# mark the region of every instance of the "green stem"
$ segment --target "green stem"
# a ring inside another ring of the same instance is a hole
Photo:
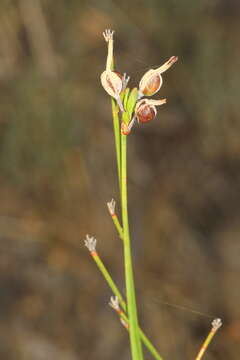
[[[96,251],[92,253],[91,253],[94,260],[99,269],[112,291],[114,295],[118,297],[119,302],[121,306],[125,313],[127,310],[127,306],[125,301],[117,286],[105,266],[101,259]],[[138,331],[142,341],[146,347],[152,355],[156,360],[163,360],[156,349],[145,334],[144,333],[140,327],[139,326]],[[127,315],[121,311],[121,315],[125,321],[129,324],[129,321]]]
[[[155,348],[147,337],[141,329],[140,327],[139,330],[139,334],[141,339],[143,343],[152,355],[156,360],[163,360],[163,359],[159,354]],[[129,322],[128,318],[124,312],[122,311],[120,314],[120,315],[127,324],[129,324]]]
[[[114,99],[112,97],[111,101],[112,105],[112,111],[113,123],[115,142],[116,153],[117,163],[118,177],[119,183],[120,193],[121,191],[121,147],[120,132],[120,128],[118,112],[119,110],[117,104],[116,104]]]
[[[219,328],[221,327],[222,323],[220,319],[215,319],[212,323],[212,328],[207,336],[200,349],[199,352],[196,357],[195,360],[201,360],[204,354],[213,338]]]
[[[96,251],[92,254],[92,256],[98,267],[103,276],[114,294],[115,295],[118,297],[120,305],[121,305],[125,312],[127,309],[126,304],[122,296],[115,283],[112,279],[111,276]]]
[[[156,349],[141,329],[139,326],[138,330],[142,341],[146,347],[156,360],[163,360]],[[105,276],[104,276],[107,281],[113,292],[119,299],[120,304],[124,310],[125,312],[126,310],[126,305],[124,301],[123,302],[122,297],[123,296],[119,297],[120,292],[117,290],[119,292],[114,291],[114,289],[118,289],[117,288],[113,281],[109,273],[108,274],[108,278],[110,278],[111,279],[111,283],[109,283]],[[118,218],[116,214],[115,213],[112,217],[113,222],[118,232],[119,236],[123,241],[124,239],[123,234],[123,230],[119,222]],[[121,312],[121,315],[126,322],[129,323],[128,319],[125,313]],[[107,271],[105,267],[105,269],[105,274]],[[114,287],[112,287],[112,284],[114,284]],[[103,263],[102,266],[104,266]]]
[[[116,214],[112,216],[112,219],[118,233],[120,238],[123,240],[124,240],[123,231],[123,230],[118,219],[117,215]]]
[[[132,357],[132,360],[142,360],[143,356],[141,342],[139,337],[138,328],[138,321],[136,301],[134,281],[132,262],[131,248],[130,239],[128,218],[127,197],[127,136],[121,134],[121,185],[122,215],[122,219],[124,239],[124,256],[125,270],[126,290],[127,304],[128,308],[129,326],[130,341]]]
[[[146,347],[155,359],[159,360],[163,360],[163,359],[159,354],[155,347],[152,344],[148,338],[141,329],[140,327],[139,329],[139,333],[142,340],[142,341]]]

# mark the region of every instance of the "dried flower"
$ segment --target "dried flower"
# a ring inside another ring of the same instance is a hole
[[[114,199],[113,199],[109,202],[107,202],[107,205],[110,215],[113,216],[115,215],[115,209],[116,203]]]
[[[92,237],[87,234],[86,237],[86,239],[84,241],[85,245],[88,249],[91,252],[95,252],[96,250],[96,246],[97,240],[93,237]]]
[[[119,304],[119,300],[117,296],[111,296],[110,299],[109,306],[113,308],[113,309],[119,313],[121,312],[121,309]]]
[[[106,69],[101,75],[101,82],[103,87],[108,94],[114,98],[115,98],[118,104],[121,111],[125,111],[124,110],[120,97],[120,94],[123,89],[124,85],[122,79],[123,79],[122,75],[118,73],[111,70],[113,62],[113,37],[114,31],[109,30],[105,30],[104,34],[103,35],[105,39],[108,44],[108,52],[106,65]]]
[[[101,76],[101,82],[103,87],[108,94],[114,98],[115,98],[119,106],[121,111],[125,111],[124,110],[120,97],[120,94],[122,90],[122,81],[118,74],[115,73],[115,72],[108,70],[107,70],[103,72]]]
[[[151,69],[146,72],[140,81],[139,86],[139,97],[142,97],[143,95],[147,96],[151,96],[158,92],[162,85],[162,78],[161,74],[170,68],[178,59],[178,57],[174,56],[173,55],[170,59],[157,69]]]
[[[212,326],[214,330],[218,330],[222,325],[222,322],[220,318],[217,318],[212,321]]]
[[[137,102],[135,110],[135,115],[138,121],[139,122],[144,123],[148,122],[152,120],[156,117],[157,111],[156,106],[158,106],[162,105],[166,103],[166,99],[155,100],[143,99],[138,102]]]

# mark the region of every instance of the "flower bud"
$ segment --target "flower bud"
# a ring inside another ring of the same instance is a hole
[[[114,72],[110,70],[105,70],[101,75],[101,82],[103,87],[108,94],[116,99],[121,111],[124,111],[122,103],[120,99],[120,92],[121,94],[123,84],[122,83],[122,78],[121,74]]]
[[[123,122],[121,124],[121,131],[122,135],[129,135],[131,131],[131,128],[129,128],[128,124],[127,124]]]
[[[135,111],[135,115],[138,121],[139,122],[144,123],[148,122],[152,120],[156,117],[157,112],[156,107],[157,105],[161,105],[166,103],[166,99],[156,100],[141,99],[136,105]]]
[[[176,56],[172,56],[169,60],[160,67],[154,70],[155,69],[150,69],[150,70],[146,72],[140,81],[139,86],[139,90],[140,96],[151,96],[158,92],[162,85],[162,78],[161,74],[171,67],[178,59]]]

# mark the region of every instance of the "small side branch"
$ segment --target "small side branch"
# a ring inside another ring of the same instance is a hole
[[[200,350],[199,351],[195,360],[201,360],[204,354],[213,338],[217,331],[222,325],[222,323],[221,319],[217,318],[212,321],[212,328],[201,346]]]
[[[115,212],[115,209],[116,203],[114,199],[111,200],[111,201],[107,203],[107,206],[110,214],[112,218],[114,224],[116,228],[120,238],[124,241],[123,230],[120,224],[118,217]]]
[[[117,297],[115,296],[116,297],[111,297],[110,300],[109,304],[116,312],[119,316],[119,319],[121,323],[128,332],[129,330],[129,320],[126,314],[120,307],[119,302]],[[156,360],[163,360],[162,358],[157,351],[150,341],[141,329],[140,327],[139,329],[139,333],[141,340],[145,346]]]
[[[93,237],[88,236],[90,235],[86,235],[86,239],[84,241],[85,245],[88,249],[92,257],[103,276],[114,294],[118,297],[120,303],[123,309],[126,311],[127,307],[125,302],[121,294],[111,276],[101,259],[96,250],[96,246],[97,240]]]
[[[91,256],[111,289],[115,297],[111,298],[115,301],[111,301],[111,307],[113,307],[115,311],[117,311],[125,328],[128,329],[129,327],[129,321],[126,315],[127,309],[127,305],[117,286],[105,266],[97,252],[96,249],[97,240],[93,237],[86,235],[84,242],[89,251]],[[139,326],[138,329],[139,335],[144,345],[156,360],[163,360],[154,346],[141,329]]]

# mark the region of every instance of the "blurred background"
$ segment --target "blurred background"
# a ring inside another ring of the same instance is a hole
[[[238,283],[240,272],[240,180],[239,29],[240,4],[238,0],[167,0],[98,1],[60,0],[2,0],[0,4],[0,275],[0,357],[4,360],[23,360],[130,359],[128,336],[108,304],[111,293],[82,243],[87,232],[98,239],[98,252],[123,292],[122,247],[107,211],[106,202],[112,198],[119,199],[112,128],[110,100],[100,85],[99,77],[105,66],[107,49],[101,33],[107,28],[115,29],[115,51],[117,70],[131,75],[130,86],[136,86],[145,72],[160,65],[172,55],[179,55],[179,60],[163,77],[163,86],[156,98],[168,98],[167,105],[159,108],[157,117],[153,122],[135,127],[129,137],[129,206],[139,308],[141,323],[165,360],[194,359],[201,343],[209,330],[214,317],[221,317],[224,324],[208,350],[205,360],[240,359],[240,289]]]

